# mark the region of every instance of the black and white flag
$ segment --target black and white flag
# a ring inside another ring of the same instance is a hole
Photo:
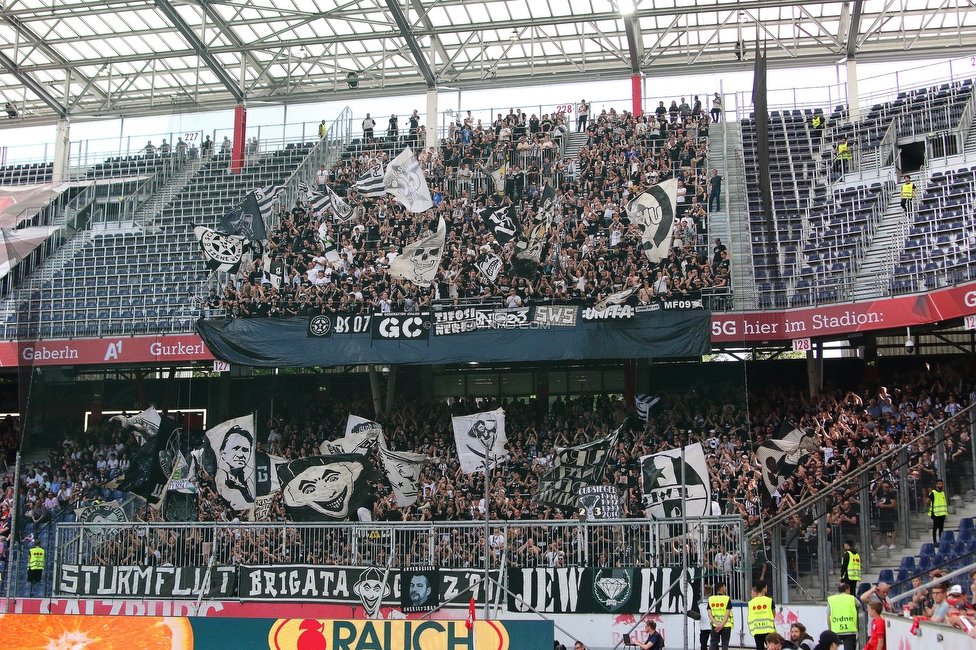
[[[682,507],[687,517],[701,517],[711,514],[711,483],[702,445],[698,443],[684,448],[684,454],[680,448],[645,456],[640,459],[641,469],[642,496],[647,516],[653,519],[678,518],[682,517]]]
[[[646,421],[648,419],[650,410],[654,405],[660,401],[660,397],[647,394],[638,394],[635,398],[635,404],[638,415],[641,419]]]
[[[382,430],[369,430],[356,433],[331,441],[323,441],[319,448],[319,452],[324,455],[351,454],[367,454],[376,446],[378,438]]]
[[[626,211],[630,221],[637,224],[641,231],[644,252],[649,261],[656,264],[668,256],[672,245],[677,201],[677,179],[669,179],[651,187],[638,195],[627,204]]]
[[[543,250],[547,240],[549,228],[554,212],[556,194],[554,187],[550,183],[543,190],[541,203],[538,212],[515,246],[515,252],[512,257],[512,274],[518,277],[533,279],[537,274]]]
[[[366,197],[381,197],[385,195],[385,174],[382,165],[376,165],[358,178],[354,185],[354,189],[362,195]]]
[[[484,277],[493,283],[496,281],[503,265],[502,259],[497,255],[493,253],[487,253],[480,256],[475,265]]]
[[[272,213],[274,205],[285,192],[285,186],[281,184],[276,184],[271,186],[255,189],[253,192],[258,204],[262,218],[266,220]]]
[[[430,286],[433,281],[439,267],[445,244],[446,234],[446,225],[444,220],[441,216],[438,220],[438,226],[436,232],[404,247],[402,253],[395,258],[389,268],[389,275],[410,281],[419,286]]]
[[[461,469],[463,473],[469,474],[493,469],[498,463],[506,458],[508,452],[505,448],[507,442],[504,410],[500,409],[470,415],[453,417],[452,421]]]
[[[344,433],[345,437],[350,437],[366,433],[373,432],[374,436],[378,436],[382,434],[382,425],[377,422],[351,414],[347,418],[346,428]]]
[[[385,191],[399,201],[409,212],[418,213],[433,208],[433,203],[429,189],[422,170],[411,148],[407,147],[389,163],[384,176]]]
[[[819,437],[815,434],[807,433],[784,420],[779,439],[766,439],[756,449],[755,453],[761,466],[764,483],[769,494],[772,495],[784,481],[791,477],[805,457],[811,452],[819,449]]]
[[[486,164],[482,164],[480,167],[492,180],[495,194],[504,194],[505,172],[505,168],[503,164],[496,167],[490,167]]]
[[[514,204],[509,205],[495,208],[489,208],[482,210],[478,213],[484,223],[491,232],[497,242],[503,245],[509,242],[516,236],[518,229],[518,219],[516,213],[516,209]]]
[[[267,238],[265,223],[265,218],[271,214],[271,207],[273,201],[268,204],[267,213],[262,206],[255,191],[251,191],[239,205],[226,213],[221,219],[220,224],[226,233],[238,236],[246,240],[255,241],[260,241]]]
[[[620,429],[607,436],[575,447],[564,448],[556,447],[553,467],[541,477],[534,502],[558,507],[577,508],[579,489],[584,486],[601,484],[607,461],[617,443]]]
[[[153,406],[133,416],[129,417],[120,414],[110,418],[110,422],[117,422],[124,430],[134,434],[139,444],[141,445],[154,436],[158,431],[161,420],[161,416]]]
[[[131,460],[130,466],[118,483],[118,489],[136,494],[146,499],[151,507],[158,508],[166,491],[179,452],[181,430],[176,421],[161,415],[158,428],[152,437],[136,451]]]
[[[336,221],[343,223],[348,222],[351,218],[353,214],[353,209],[348,203],[337,195],[331,188],[327,187],[327,192],[330,197],[330,202],[329,206],[332,211]]]
[[[217,492],[235,510],[250,510],[254,509],[256,490],[255,433],[255,418],[253,414],[223,422],[209,429],[205,434],[215,461],[214,481]]]
[[[378,477],[366,456],[345,454],[339,455],[309,457],[291,461],[278,467],[278,476],[281,484],[282,500],[292,521],[341,521],[355,515],[358,509],[368,505],[372,498],[372,489],[368,483]]]
[[[611,294],[602,300],[594,304],[594,309],[598,311],[605,311],[609,306],[625,304],[630,297],[638,292],[638,288],[634,287],[631,287]]]
[[[397,505],[402,508],[412,505],[416,502],[420,486],[420,477],[423,466],[431,462],[431,458],[421,454],[388,450],[385,445],[381,445],[378,450],[387,478],[391,485],[397,501]]]
[[[232,273],[236,273],[240,267],[244,250],[244,238],[237,236],[224,234],[202,226],[196,226],[193,231],[201,247],[207,268],[211,270]]]
[[[329,191],[325,192],[319,193],[314,192],[310,195],[309,202],[310,211],[313,215],[317,215],[321,212],[332,207],[332,199],[333,193]]]

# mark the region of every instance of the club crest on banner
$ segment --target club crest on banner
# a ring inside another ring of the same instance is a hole
[[[634,572],[633,568],[616,568],[608,570],[597,570],[592,583],[592,592],[594,599],[610,612],[615,612],[627,602],[633,594]]]

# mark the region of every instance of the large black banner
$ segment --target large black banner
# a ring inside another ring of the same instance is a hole
[[[56,596],[73,597],[169,599],[197,599],[205,583],[207,566],[178,567],[166,566],[109,566],[61,564],[59,569],[54,588]],[[210,599],[225,599],[235,597],[237,590],[237,567],[213,567],[204,597]]]
[[[534,568],[512,569],[508,570],[508,587],[517,597],[508,597],[508,610],[516,612],[536,611],[542,613],[580,613],[595,614],[618,613],[683,613],[692,608],[700,596],[700,579],[696,578],[699,573],[698,569],[689,569],[685,579],[681,579],[681,567],[639,568],[635,567],[617,568],[597,568],[567,567],[563,568]]]
[[[412,577],[427,574],[427,584],[415,584],[415,599],[425,601],[416,605],[422,612],[427,602],[444,603],[453,599],[449,606],[467,607],[471,597],[483,603],[484,593],[480,586],[485,573],[479,569],[397,570],[391,569],[384,586],[383,582],[384,570],[376,567],[345,567],[314,565],[275,565],[271,566],[240,566],[240,600],[278,600],[332,602],[360,605],[372,612],[378,599],[386,606],[398,607],[405,603],[411,603],[410,591]],[[491,576],[497,580],[499,574],[496,570]],[[465,590],[473,585],[472,589],[461,595]]]
[[[427,328],[408,327],[409,332],[429,332],[430,326],[441,326],[434,336],[405,339],[398,337],[396,346],[373,341],[371,317],[360,317],[360,322],[335,320],[317,329],[327,336],[326,328],[334,334],[329,338],[310,338],[309,320],[302,318],[276,319],[200,320],[196,328],[214,357],[231,363],[259,367],[296,367],[349,365],[365,363],[420,363],[427,364],[585,359],[698,357],[710,351],[710,312],[706,310],[659,310],[654,312],[636,313],[633,318],[586,322],[578,321],[575,326],[553,326],[532,322],[530,329],[523,329],[523,314],[506,312],[504,321],[494,318],[495,329],[479,329],[449,336],[436,336],[466,329],[468,325],[454,329],[448,322],[426,320]],[[339,336],[341,330],[355,329],[357,323],[366,331]],[[477,329],[479,316],[476,309],[473,320]],[[391,321],[385,331],[393,332]]]

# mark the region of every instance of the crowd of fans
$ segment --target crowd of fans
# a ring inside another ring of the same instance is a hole
[[[640,457],[698,441],[705,447],[715,513],[742,515],[749,531],[773,515],[814,493],[831,492],[828,521],[833,555],[840,555],[842,539],[858,539],[858,517],[869,516],[877,523],[888,491],[898,487],[899,473],[891,462],[880,466],[871,478],[871,503],[860,503],[857,486],[834,488],[835,482],[882,452],[904,444],[946,420],[976,399],[974,378],[941,365],[922,375],[849,391],[829,390],[811,398],[802,391],[773,384],[748,396],[748,408],[732,389],[702,395],[692,391],[663,397],[644,422],[620,400],[596,393],[555,399],[549,404],[523,400],[461,399],[449,405],[445,400],[403,401],[381,418],[390,449],[424,453],[434,460],[424,469],[417,503],[401,509],[385,479],[374,487],[371,518],[380,521],[429,521],[449,528],[452,522],[483,521],[487,507],[489,518],[514,524],[496,546],[516,564],[557,566],[570,564],[641,565],[661,561],[660,552],[676,557],[677,549],[650,549],[638,527],[609,527],[585,546],[571,530],[532,525],[533,521],[578,518],[577,512],[532,502],[541,477],[553,464],[556,447],[574,446],[607,435],[623,423],[622,433],[607,465],[604,482],[618,486],[625,518],[643,518]],[[61,448],[51,450],[48,461],[23,469],[20,514],[35,531],[64,511],[104,500],[128,497],[107,485],[121,473],[138,443],[112,423],[95,423],[85,432],[66,436]],[[332,531],[283,543],[283,528],[260,543],[255,540],[201,538],[192,550],[185,539],[133,539],[128,551],[140,562],[173,562],[218,543],[223,562],[289,561],[297,556],[314,563],[374,562],[386,559],[383,544],[353,543],[349,532]],[[316,455],[321,442],[341,437],[348,413],[370,414],[371,404],[317,399],[283,417],[272,419],[259,437],[258,448],[287,460]],[[482,475],[460,473],[450,417],[498,407],[505,408],[509,455],[492,476],[487,503]],[[818,435],[819,446],[771,496],[766,491],[754,450],[765,439],[778,436],[786,420]],[[755,579],[769,579],[765,543],[755,544],[752,557],[740,557],[741,540],[718,527],[709,536],[689,545],[692,558],[714,576],[728,576],[735,569],[751,565]],[[973,487],[968,422],[946,428],[947,471],[952,496]],[[444,536],[435,552],[442,566],[479,566],[479,526]],[[933,437],[926,434],[908,448],[910,492],[920,501],[934,483]],[[190,512],[197,520],[233,523],[247,519],[247,512],[235,512],[205,480]],[[804,553],[816,553],[816,529],[810,513],[798,513],[789,524],[786,540],[792,549],[805,544]],[[399,561],[420,564],[431,555],[427,542],[419,538]],[[269,520],[283,522],[287,518],[279,497],[269,511]],[[158,521],[160,513],[142,508],[136,516]],[[8,510],[12,493],[9,479],[3,486]],[[881,545],[898,543],[884,537],[886,528],[879,525]]]
[[[591,304],[616,291],[635,286],[639,303],[700,296],[703,291],[730,290],[730,255],[720,241],[710,250],[705,234],[710,190],[717,196],[722,179],[707,172],[709,117],[696,97],[693,107],[685,101],[638,117],[611,109],[589,117],[586,144],[564,158],[560,147],[567,134],[566,114],[529,115],[514,108],[487,125],[459,115],[438,148],[417,149],[435,205],[423,214],[408,213],[392,196],[364,197],[354,187],[356,180],[376,165],[386,165],[404,144],[419,144],[418,127],[412,122],[404,135],[394,117],[385,132],[380,125],[352,149],[352,154],[308,180],[309,186],[328,187],[352,207],[352,218],[336,222],[328,208],[314,214],[308,201],[280,208],[269,236],[269,267],[259,259],[244,267],[225,288],[206,299],[204,306],[234,317],[277,317],[337,312],[410,311],[467,300],[504,302],[505,306],[554,303]],[[514,277],[509,262],[517,240],[499,244],[478,214],[484,209],[515,204],[522,231],[538,211],[545,184],[556,188],[556,207],[538,272],[533,278]],[[678,178],[678,198],[673,251],[657,265],[644,255],[640,229],[626,217],[626,203],[649,186],[670,178]],[[406,245],[433,232],[441,216],[447,225],[447,242],[434,283],[428,289],[388,275],[389,266]],[[494,283],[478,272],[475,263],[490,252],[502,258],[506,266]],[[490,172],[500,168],[505,170],[504,182],[496,188]],[[284,264],[280,287],[269,271]]]

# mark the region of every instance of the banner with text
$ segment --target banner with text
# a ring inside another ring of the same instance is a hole
[[[150,598],[197,599],[206,583],[205,598],[230,598],[235,596],[237,591],[237,567],[215,567],[211,570],[209,581],[205,582],[207,566],[176,567],[168,566],[111,566],[60,564],[53,589],[56,595],[64,597],[137,598]]]

